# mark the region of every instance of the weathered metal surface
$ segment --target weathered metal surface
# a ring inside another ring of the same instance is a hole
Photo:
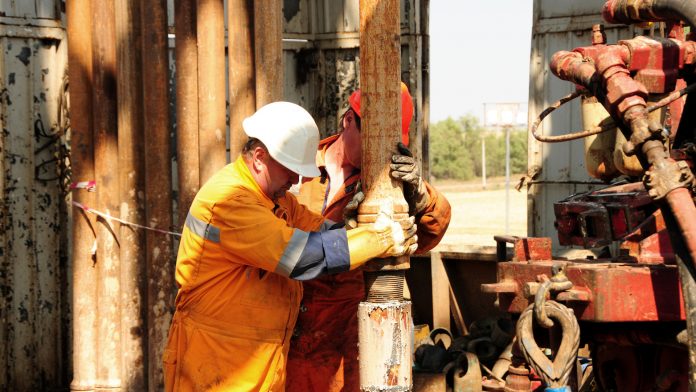
[[[359,206],[358,222],[365,223],[374,222],[378,214],[384,213],[396,220],[406,218],[408,213],[408,205],[403,197],[400,185],[389,176],[389,164],[397,142],[401,140],[400,61],[398,1],[373,1],[361,0],[360,5],[360,13],[361,99],[362,185],[365,190],[365,199]],[[387,264],[381,261],[369,268],[408,268],[408,257],[400,257]]]
[[[6,0],[1,2],[0,3],[0,15],[10,17],[22,18],[43,19],[60,20],[61,0]]]
[[[0,179],[0,318],[0,338],[3,342],[0,351],[0,383],[6,390],[39,390],[57,388],[63,383],[68,364],[61,354],[62,345],[67,341],[68,331],[62,318],[68,296],[63,288],[67,279],[61,257],[67,249],[61,227],[66,224],[64,193],[67,122],[60,121],[68,98],[64,95],[67,87],[66,72],[67,49],[63,42],[65,32],[57,21],[45,21],[42,26],[31,26],[37,18],[35,4],[30,9],[16,4],[4,4],[3,12],[17,16],[14,25],[0,31],[0,165],[3,175]]]
[[[283,19],[283,5],[280,0],[260,0],[254,2],[254,41],[256,84],[256,107],[259,108],[269,103],[283,99],[283,81],[284,77],[282,45]]]
[[[93,391],[96,378],[96,303],[97,299],[96,290],[97,277],[92,248],[95,242],[94,220],[93,215],[77,209],[72,209],[72,313],[72,367],[73,371],[70,389],[76,391]],[[92,80],[91,21],[92,15],[91,0],[76,0],[66,4],[70,90],[71,158],[72,180],[77,181],[94,180],[93,126],[92,119]],[[95,203],[94,193],[82,189],[72,192],[72,200],[88,206]]]
[[[482,378],[480,364],[476,354],[469,352],[463,352],[458,362],[462,362],[454,369],[453,380],[453,392],[477,392],[482,390]]]
[[[225,62],[224,19],[223,0],[198,0],[196,14],[198,54],[198,83],[199,147],[200,183],[202,184],[226,164],[226,139]]]
[[[92,34],[94,133],[95,174],[97,185],[96,210],[114,216],[119,216],[119,187],[118,176],[114,169],[114,162],[118,161],[117,131],[116,62],[116,45],[114,3],[108,0],[95,0],[92,4]],[[97,375],[95,389],[106,388],[121,388],[121,346],[120,309],[121,301],[119,284],[120,278],[120,261],[117,241],[118,223],[99,218],[96,223],[97,243],[96,249],[97,287]]]
[[[231,159],[235,159],[242,149],[247,137],[242,127],[242,120],[254,113],[256,107],[254,53],[254,2],[249,0],[230,0],[228,4],[227,23],[229,27],[228,39],[229,67],[229,82],[230,154]]]
[[[199,128],[198,91],[198,69],[196,14],[196,0],[180,0],[175,3],[175,25],[176,100],[176,130],[177,152],[178,188],[178,228],[182,229],[190,206],[200,186]]]
[[[558,51],[588,45],[592,42],[592,25],[602,23],[601,10],[604,0],[595,0],[579,2],[568,0],[553,1],[549,0],[534,0],[532,45],[530,68],[529,114],[532,119],[551,103],[572,91],[574,87],[569,83],[548,76],[550,71],[548,65],[552,55]],[[552,237],[555,253],[563,253],[571,249],[560,247],[555,234],[553,204],[569,195],[592,189],[592,185],[585,184],[591,181],[585,166],[583,141],[553,144],[540,143],[530,134],[528,148],[528,170],[530,174],[538,173],[528,187],[529,202],[528,207],[528,235],[535,237]],[[557,110],[552,117],[543,122],[541,126],[543,135],[559,135],[581,128],[580,102],[576,101]],[[608,42],[615,42],[620,39],[632,37],[633,27],[613,25],[604,27]]]
[[[503,261],[508,260],[507,255],[507,249],[506,244],[509,243],[513,244],[513,250],[512,261],[526,261],[551,260],[551,239],[547,237],[538,238],[534,237],[499,236],[494,236],[497,245],[496,252],[498,261]]]
[[[140,25],[140,1],[135,0],[115,1],[116,45],[117,52],[118,161],[120,219],[140,225],[145,224],[144,198],[143,198],[145,175],[144,169],[143,116],[142,103],[143,105],[141,50],[142,35]],[[121,358],[122,376],[122,383],[133,390],[146,390],[147,374],[145,367],[147,339],[145,332],[147,298],[145,293],[147,285],[146,275],[145,236],[144,231],[125,225],[119,225],[119,244],[121,265],[120,282],[121,304],[121,328],[122,350]]]
[[[168,52],[166,0],[143,2],[142,15],[143,47],[143,95],[147,98],[143,107],[144,121],[144,137],[147,141],[145,159],[145,186],[146,222],[149,227],[165,230],[172,230],[172,195],[170,139],[170,126],[168,110]],[[146,237],[147,284],[147,299],[148,367],[149,391],[163,390],[164,382],[161,359],[165,348],[171,319],[174,309],[174,301],[176,290],[174,275],[175,258],[171,236],[148,230]]]
[[[411,338],[413,327],[411,317],[411,303],[406,301],[383,303],[371,303],[363,302],[359,304],[358,313],[360,371],[360,383],[362,391],[406,391],[412,387],[411,364],[412,343]]]
[[[558,294],[574,311],[579,320],[601,322],[652,321],[676,321],[685,319],[684,307],[681,297],[677,268],[671,265],[644,265],[599,262],[568,262],[566,272],[568,278],[573,284],[572,290]],[[551,276],[552,261],[539,261],[530,263],[516,262],[498,263],[498,283],[486,285],[488,293],[499,284],[501,289],[497,291],[501,310],[520,314],[529,304],[536,291],[537,276],[544,274]]]

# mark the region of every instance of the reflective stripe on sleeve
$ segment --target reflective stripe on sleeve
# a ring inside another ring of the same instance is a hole
[[[297,264],[305,248],[309,237],[309,233],[295,228],[291,237],[275,270],[275,272],[288,278]]]
[[[220,243],[220,229],[216,227],[211,224],[199,219],[194,216],[189,212],[186,219],[185,223],[189,230],[200,237],[201,237],[215,243]]]

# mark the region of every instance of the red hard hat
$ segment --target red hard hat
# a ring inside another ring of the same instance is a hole
[[[411,96],[405,83],[401,82],[401,94],[402,116],[402,141],[405,145],[409,145],[409,126],[412,119],[414,110]],[[360,107],[361,103],[361,93],[359,89],[353,92],[349,98],[349,102],[350,106],[357,115],[361,117]]]

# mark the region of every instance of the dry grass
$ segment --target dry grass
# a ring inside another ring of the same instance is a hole
[[[471,245],[482,246],[495,246],[493,235],[505,235],[506,195],[504,178],[488,179],[486,190],[482,189],[481,180],[465,182],[441,181],[434,182],[434,186],[447,197],[452,207],[452,219],[447,232],[441,243],[442,247],[456,249],[461,246]],[[525,236],[527,232],[527,198],[526,191],[519,192],[514,189],[515,181],[513,180],[521,176],[511,176],[511,182],[509,194],[509,235]]]

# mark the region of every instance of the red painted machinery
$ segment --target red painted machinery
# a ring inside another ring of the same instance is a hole
[[[685,36],[684,26],[696,27],[696,2],[671,0],[607,0],[603,16],[609,23],[664,23],[665,38],[640,36],[608,45],[600,25],[593,26],[593,38],[590,45],[556,53],[549,67],[555,75],[576,85],[578,90],[545,110],[529,128],[537,139],[546,143],[585,138],[586,160],[590,175],[612,183],[603,189],[572,196],[553,205],[560,244],[606,250],[599,258],[576,260],[553,260],[550,238],[498,238],[498,282],[481,285],[484,292],[497,293],[499,308],[520,316],[517,322],[517,348],[507,378],[506,390],[530,390],[532,376],[539,376],[550,389],[577,385],[583,374],[577,370],[577,349],[587,344],[598,390],[614,391],[696,391],[696,337],[694,329],[696,306],[695,264],[696,256],[696,207],[694,203],[694,178],[692,171],[696,156],[696,96],[687,95],[696,85],[696,42]],[[563,103],[582,96],[585,130],[560,136],[541,136],[537,131],[542,119]],[[506,260],[506,243],[513,243],[513,260]]]

